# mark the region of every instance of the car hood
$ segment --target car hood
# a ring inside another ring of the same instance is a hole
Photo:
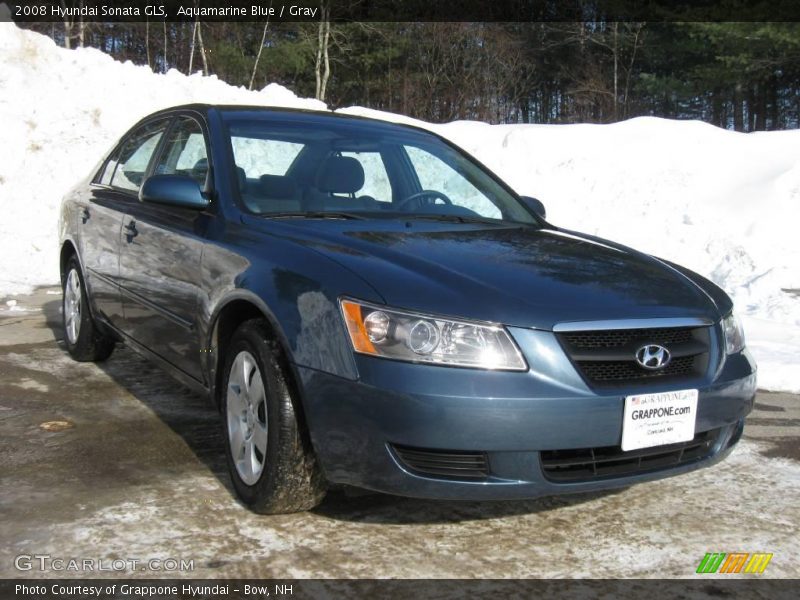
[[[374,288],[386,304],[394,307],[496,322],[514,326],[550,329],[557,323],[594,320],[673,317],[720,318],[720,310],[710,295],[683,273],[657,259],[618,244],[559,229],[431,222],[422,220],[305,220],[284,222],[280,225],[296,242],[310,246],[361,276]]]

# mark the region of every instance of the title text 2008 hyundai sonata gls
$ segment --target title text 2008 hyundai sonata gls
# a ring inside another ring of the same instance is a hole
[[[120,341],[154,359],[182,381],[208,393],[221,411],[231,476],[240,498],[258,512],[306,510],[318,503],[329,485],[349,485],[418,498],[507,499],[610,488],[685,472],[721,460],[738,440],[755,394],[755,367],[726,293],[707,280],[684,268],[607,241],[562,229],[545,221],[542,203],[519,196],[482,165],[444,139],[412,127],[332,114],[259,108],[192,105],[159,112],[139,122],[63,201],[60,223],[65,343],[75,360],[103,361]]]

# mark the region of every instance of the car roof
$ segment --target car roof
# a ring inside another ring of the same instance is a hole
[[[156,117],[182,111],[192,111],[207,114],[214,111],[218,111],[222,113],[232,113],[250,117],[257,113],[273,116],[285,115],[293,120],[310,121],[321,119],[340,121],[358,122],[375,126],[422,133],[442,139],[438,134],[422,127],[363,116],[338,113],[330,111],[263,105],[227,104],[191,103],[165,108],[146,116],[142,121]]]

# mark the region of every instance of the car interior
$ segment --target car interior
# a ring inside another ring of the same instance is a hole
[[[379,210],[382,203],[369,195],[355,195],[364,186],[365,178],[364,168],[356,158],[332,155],[322,162],[316,176],[311,178],[313,185],[299,186],[297,178],[291,175],[278,175],[264,174],[255,179],[248,178],[243,167],[236,166],[241,197],[247,208],[256,213],[271,213],[313,211],[360,211]]]
[[[440,191],[432,190],[430,194],[425,193],[413,167],[400,144],[372,144],[361,141],[317,140],[304,145],[283,175],[268,173],[252,177],[252,167],[249,175],[243,166],[236,165],[238,185],[241,199],[246,208],[255,214],[269,214],[311,212],[407,212],[411,209],[428,214],[443,214],[478,217],[478,213],[465,207],[456,205]],[[382,176],[389,179],[380,198],[363,192],[368,177],[362,161],[357,158],[362,152],[380,158]],[[411,206],[404,202],[410,195],[421,195]]]

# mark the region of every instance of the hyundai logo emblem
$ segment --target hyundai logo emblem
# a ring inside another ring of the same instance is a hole
[[[671,359],[671,355],[668,349],[660,345],[654,344],[649,344],[641,347],[636,351],[635,356],[637,363],[641,366],[647,369],[654,370],[660,369],[666,367],[669,363]]]

